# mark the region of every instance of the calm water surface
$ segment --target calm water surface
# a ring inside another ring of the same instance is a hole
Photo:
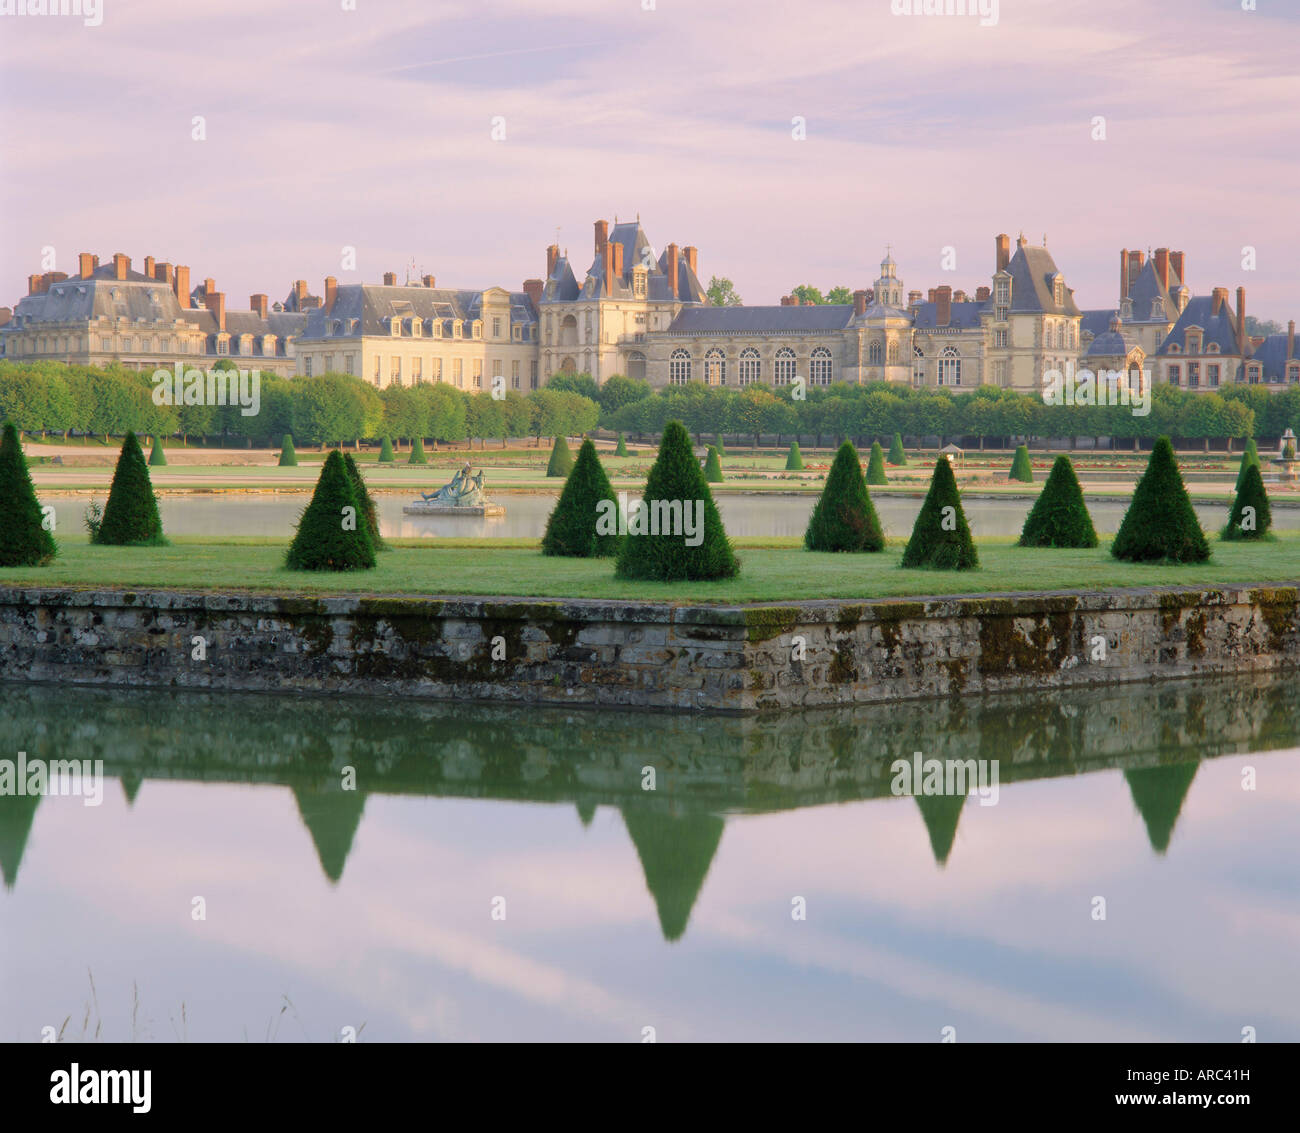
[[[155,693],[7,685],[0,696],[0,757],[101,758],[110,780],[99,808],[71,798],[0,797],[0,1040],[36,1040],[45,1025],[112,1039],[332,1041],[349,1025],[368,1040],[579,1039],[639,1041],[649,1025],[660,1039],[845,1039],[938,1041],[942,1027],[956,1027],[959,1040],[1237,1040],[1247,1024],[1265,1041],[1300,1040],[1300,890],[1296,813],[1300,800],[1300,679],[1239,680],[735,719],[444,706],[389,700]],[[892,797],[890,762],[916,751],[938,758],[999,759],[1001,790],[996,806],[958,797]],[[657,791],[641,789],[646,766],[657,769]],[[1096,896],[1107,899],[1106,920],[1091,917]],[[791,919],[794,899],[806,901],[807,920]],[[206,920],[192,919],[194,898],[205,899]],[[348,768],[355,769],[356,791],[340,788]]]

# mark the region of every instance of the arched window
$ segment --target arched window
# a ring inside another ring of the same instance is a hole
[[[914,346],[913,359],[913,381],[914,385],[924,385],[926,376],[926,364],[924,352],[919,346]]]
[[[881,342],[873,340],[869,345],[868,354],[868,363],[871,365],[881,365],[883,356]]]
[[[790,384],[795,378],[795,355],[793,350],[787,347],[782,347],[776,352],[774,374],[775,384],[779,386]]]
[[[712,348],[705,353],[705,381],[707,385],[726,385],[726,363],[723,351],[718,348]]]
[[[684,349],[678,349],[673,351],[670,357],[670,383],[675,384],[685,384],[691,381],[692,362],[689,352]]]
[[[940,354],[938,382],[940,386],[946,385],[957,386],[961,385],[961,360],[956,347],[949,346],[944,348]]]
[[[758,351],[753,348],[747,348],[741,351],[739,366],[739,384],[742,386],[758,382],[761,377],[761,363]]]
[[[646,359],[644,353],[637,351],[631,351],[627,356],[627,376],[636,380],[645,380],[646,370]]]
[[[810,371],[810,382],[814,385],[830,385],[832,378],[832,358],[831,351],[824,347],[817,347],[812,353]]]
[[[893,340],[888,343],[886,355],[888,364],[892,366],[898,365],[899,361],[899,345],[897,341]]]

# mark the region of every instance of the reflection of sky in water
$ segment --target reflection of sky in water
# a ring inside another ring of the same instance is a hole
[[[105,758],[111,774],[136,761],[146,766],[89,810],[74,799],[0,799],[0,942],[0,1039],[33,1038],[47,1023],[79,1033],[93,971],[106,1038],[130,1038],[132,981],[140,986],[142,1034],[171,1040],[184,1001],[192,1039],[263,1039],[286,994],[295,1007],[279,1021],[279,1038],[328,1040],[350,1024],[372,1039],[637,1039],[646,1025],[661,1039],[895,1039],[933,1042],[951,1024],[961,1040],[1239,1040],[1241,1026],[1257,1026],[1261,1041],[1300,1038],[1295,816],[1300,800],[1300,753],[1198,755],[1294,747],[1296,683],[1180,686],[1061,696],[1062,707],[1007,700],[980,707],[924,705],[774,722],[653,720],[612,714],[511,714],[355,703],[187,697],[9,689],[0,724],[4,748]],[[915,742],[940,755],[1002,758],[1002,795],[996,807],[887,797],[888,773],[872,756],[906,751]],[[676,760],[652,802],[637,797],[636,767]],[[355,759],[365,796],[324,787]],[[1243,766],[1257,768],[1259,790],[1241,790]],[[193,896],[207,899],[207,921],[189,919]],[[1107,921],[1091,920],[1091,898],[1107,898]],[[808,921],[791,920],[792,897],[807,899]],[[493,897],[507,898],[506,921],[490,919]],[[635,749],[621,763],[610,743]]]
[[[200,494],[190,497],[173,495],[160,497],[162,520],[169,534],[257,535],[291,537],[299,516],[310,498],[306,495],[226,496]],[[402,515],[402,506],[417,498],[413,490],[410,497],[388,494],[376,495],[383,535],[410,538],[431,536],[461,538],[484,537],[540,538],[558,496],[544,494],[502,493],[492,498],[507,507],[504,518],[461,517],[453,519]],[[817,495],[736,495],[721,493],[716,498],[728,533],[735,536],[803,536]],[[1032,500],[998,500],[967,497],[963,505],[975,535],[1019,535]],[[887,535],[907,537],[922,503],[922,497],[896,498],[878,495],[873,500]],[[1120,501],[1088,501],[1096,529],[1103,534],[1116,532],[1128,504]],[[1202,524],[1208,531],[1220,528],[1227,520],[1227,504],[1195,508]],[[1300,508],[1276,507],[1273,513],[1273,525],[1280,530],[1300,528]]]

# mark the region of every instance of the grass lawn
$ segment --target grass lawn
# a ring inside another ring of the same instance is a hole
[[[650,583],[615,580],[612,561],[551,558],[541,555],[536,541],[521,539],[394,540],[395,549],[379,556],[379,566],[370,572],[335,574],[290,572],[281,567],[288,541],[268,538],[179,537],[167,548],[118,548],[90,546],[85,536],[61,538],[59,559],[46,568],[0,568],[0,586],[21,584],[83,587],[203,589],[318,594],[346,592],[611,598],[671,602],[774,602],[823,598],[857,598],[1074,589],[1103,590],[1126,587],[1300,581],[1300,531],[1261,544],[1212,542],[1213,556],[1207,564],[1179,566],[1137,565],[1113,561],[1106,542],[1096,550],[1021,549],[1010,538],[977,540],[982,566],[966,573],[900,569],[903,540],[892,540],[884,553],[854,555],[816,554],[803,551],[797,538],[736,538],[742,566],[740,577],[724,582]]]

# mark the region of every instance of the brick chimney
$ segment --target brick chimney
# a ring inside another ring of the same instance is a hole
[[[936,302],[936,288],[929,288],[927,295],[927,302]]]
[[[1008,267],[1010,259],[1010,239],[1008,234],[998,234],[995,238],[996,263],[995,272],[1002,272]]]
[[[12,317],[12,310],[7,307],[0,307],[0,327],[3,327],[11,321]]]
[[[1141,273],[1145,257],[1143,252],[1139,250],[1133,250],[1129,252],[1129,261],[1128,276],[1130,291]]]
[[[155,280],[170,284],[173,277],[173,269],[170,263],[163,262],[155,263],[154,274]]]
[[[607,296],[612,294],[613,254],[613,247],[609,242],[599,243],[599,230],[597,255],[601,261],[603,278],[602,285],[602,293]],[[598,225],[606,223],[598,222]]]
[[[94,268],[93,263],[93,258],[91,254],[83,252],[79,254],[79,274],[81,278],[89,278],[93,273]]]
[[[1129,280],[1129,253],[1127,249],[1121,249],[1119,301],[1122,301],[1129,296],[1130,287]]]
[[[154,257],[150,256],[146,256],[144,262],[144,267],[143,272],[147,277],[151,279],[155,278],[155,269],[156,261]]]
[[[678,275],[679,247],[674,243],[669,243],[666,260],[668,284],[671,297],[675,299],[678,297]]]
[[[860,289],[854,292],[854,313],[856,317],[860,317],[864,315],[867,307],[867,291]]]
[[[396,273],[390,272],[386,272],[383,276],[383,286],[392,287],[397,285],[397,278]]]
[[[307,297],[308,296],[306,280],[295,280],[294,285],[295,309],[299,312],[304,311]]]
[[[612,263],[614,278],[622,281],[624,273],[624,245],[620,242],[615,241],[610,244],[613,254]]]
[[[594,222],[594,254],[598,258],[603,257],[603,250],[608,244],[608,222],[604,220],[598,220]]]
[[[1154,254],[1155,273],[1163,289],[1167,292],[1169,281],[1169,252],[1167,248],[1158,248]]]
[[[1216,287],[1212,291],[1212,305],[1211,316],[1217,316],[1222,308],[1226,303],[1228,299],[1228,288]]]
[[[324,285],[324,308],[327,313],[331,312],[336,300],[338,283],[336,277],[330,276],[325,278]]]
[[[436,279],[434,275],[430,274],[422,275],[422,282],[425,287],[429,289],[436,289]]]
[[[539,279],[529,279],[524,281],[522,287],[523,291],[528,295],[535,309],[539,309],[544,287],[544,281]]]
[[[951,317],[952,287],[944,285],[935,290],[936,314],[936,325],[944,327],[950,325]]]
[[[1185,266],[1184,252],[1180,251],[1171,251],[1169,254],[1170,267],[1180,283],[1185,283],[1184,264]]]
[[[981,286],[976,289],[975,298],[977,302],[982,302],[986,301],[990,298],[991,292],[990,288],[987,286]]]
[[[1294,358],[1295,330],[1295,322],[1293,320],[1288,323],[1287,346],[1286,358],[1288,361]]]
[[[215,281],[211,278],[205,278],[203,286],[205,305],[209,303],[210,298],[215,292]]]
[[[953,302],[962,303],[967,302],[967,293],[963,290],[955,290],[952,297]]]
[[[550,279],[554,274],[556,265],[560,257],[559,245],[553,244],[547,247],[547,260],[546,279]]]
[[[686,261],[692,273],[698,275],[697,261],[698,255],[698,251],[696,246],[685,246],[684,251]]]
[[[28,294],[33,295],[41,293],[43,280],[42,276],[38,274],[31,274],[28,279],[29,289]]]
[[[793,296],[787,295],[780,298],[780,305],[784,307],[798,305]]]
[[[922,298],[922,293],[918,290],[912,290],[908,292],[908,306],[914,306],[920,303]]]
[[[178,265],[175,270],[174,290],[180,307],[184,309],[190,309],[190,267]]]
[[[226,297],[224,293],[218,292],[210,292],[205,297],[209,309],[214,313],[217,325],[219,331],[226,331]]]
[[[254,294],[250,296],[250,309],[264,320],[268,317],[268,296],[265,294]]]
[[[113,255],[114,273],[114,277],[118,280],[125,280],[130,269],[130,258],[124,254],[118,253]]]
[[[1236,317],[1237,323],[1237,335],[1243,356],[1248,356],[1251,352],[1250,340],[1246,338],[1245,322],[1246,316],[1246,307],[1245,288],[1239,286],[1236,293],[1237,303]]]

